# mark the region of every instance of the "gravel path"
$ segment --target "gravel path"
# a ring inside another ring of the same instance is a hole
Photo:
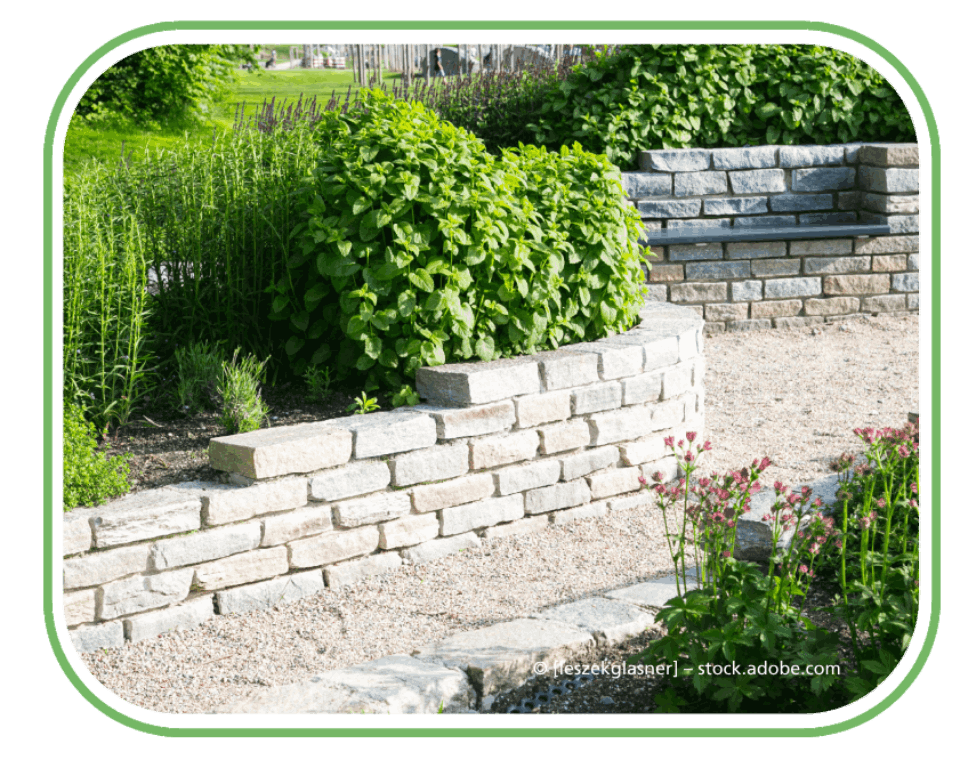
[[[94,676],[110,691],[136,705],[155,711],[203,713],[260,687],[296,682],[317,673],[397,653],[407,653],[426,642],[672,572],[658,512],[645,497],[636,496],[639,507],[521,537],[483,541],[482,546],[430,563],[402,568],[390,574],[263,612],[216,617],[195,630],[177,631],[150,641],[82,655]],[[762,477],[768,487],[776,480],[794,484],[830,473],[829,462],[844,451],[857,451],[859,442],[851,430],[864,426],[903,426],[907,411],[919,401],[919,317],[908,315],[848,320],[816,329],[774,330],[713,336],[706,339],[706,436],[715,447],[702,464],[703,470],[725,472],[767,455],[775,462]]]

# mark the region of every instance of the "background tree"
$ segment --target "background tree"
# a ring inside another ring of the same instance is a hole
[[[240,45],[167,45],[147,49],[130,55],[111,67],[96,80],[80,100],[75,113],[78,118],[91,121],[119,118],[125,118],[143,126],[160,125],[185,119],[205,111],[206,101],[215,96],[232,80],[240,63],[255,63],[255,51]]]

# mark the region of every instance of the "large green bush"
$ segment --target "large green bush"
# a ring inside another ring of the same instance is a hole
[[[551,98],[545,99],[536,132],[537,140],[550,148],[577,141],[590,151],[604,154],[624,169],[634,168],[638,151],[665,148],[738,146],[768,144],[823,144],[858,141],[916,141],[914,127],[901,99],[880,74],[848,53],[820,46],[743,45],[725,46],[687,45],[628,45],[611,55],[600,55],[557,84]]]
[[[290,324],[286,349],[298,373],[335,355],[339,372],[368,371],[368,385],[399,386],[422,366],[475,359],[489,360],[615,333],[635,322],[642,303],[644,251],[638,243],[642,226],[637,213],[624,207],[619,172],[606,160],[573,147],[556,154],[523,145],[495,159],[474,136],[441,120],[421,104],[395,101],[377,92],[347,114],[327,113],[314,129],[323,153],[302,198],[303,220],[294,232],[300,243],[287,261],[287,274],[274,284],[273,318]]]
[[[81,506],[95,506],[109,498],[123,494],[131,489],[128,479],[129,467],[124,457],[120,456],[109,458],[97,450],[96,431],[92,425],[85,420],[82,409],[75,405],[67,404],[64,409],[63,476],[63,505],[65,511]]]

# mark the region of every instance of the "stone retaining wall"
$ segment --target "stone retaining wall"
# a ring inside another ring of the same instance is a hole
[[[133,494],[97,508],[72,510],[64,519],[64,581],[66,618],[73,643],[83,652],[147,638],[175,628],[191,628],[216,614],[263,609],[411,563],[419,563],[479,545],[479,539],[525,533],[635,504],[640,474],[675,478],[678,469],[662,438],[703,431],[704,407],[703,320],[693,311],[660,302],[643,309],[641,327],[614,337],[514,359],[420,369],[416,384],[424,405],[213,439],[209,451],[211,463],[230,481],[219,484],[189,483]]]
[[[628,198],[641,214],[649,230],[691,231],[706,225],[730,228],[816,224],[890,223],[891,236],[772,242],[690,244],[655,247],[648,276],[648,301],[665,301],[690,307],[704,317],[706,332],[813,325],[845,316],[919,310],[919,154],[917,144],[847,144],[827,146],[767,146],[743,148],[659,150],[640,153],[640,172],[624,172],[622,181]]]

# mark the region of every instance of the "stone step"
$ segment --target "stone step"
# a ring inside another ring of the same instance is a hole
[[[533,674],[539,661],[549,670],[597,643],[614,644],[639,634],[654,623],[653,615],[643,607],[660,607],[677,592],[673,575],[568,604],[547,608],[531,616],[462,633],[426,645],[407,655],[389,656],[348,668],[321,673],[309,680],[257,692],[217,709],[215,713],[280,714],[360,713],[438,713],[442,702],[444,713],[474,713],[480,708],[489,709],[497,695],[519,686]],[[70,632],[79,650],[84,639],[81,631]],[[695,571],[690,568],[687,577],[692,579]]]

